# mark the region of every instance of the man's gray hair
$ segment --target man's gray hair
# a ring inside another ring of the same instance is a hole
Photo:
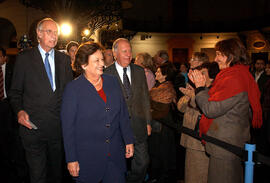
[[[119,38],[115,40],[113,44],[112,49],[113,52],[117,52],[117,49],[118,49],[118,44],[120,41],[126,41],[127,42],[130,44],[129,40],[125,38]],[[131,46],[131,45],[130,45]]]
[[[40,31],[41,30],[42,30],[43,23],[47,21],[51,21],[55,23],[57,26],[59,31],[59,26],[57,22],[56,22],[51,18],[45,18],[41,20],[40,20],[37,25],[36,29]]]
[[[58,23],[56,22],[51,18],[45,18],[41,20],[40,20],[37,25],[36,30],[37,31],[41,31],[42,29],[42,25],[43,27],[44,22],[48,21],[52,21],[53,22],[57,25],[58,30],[58,34],[60,29]],[[37,33],[37,37],[38,43],[40,41],[40,37],[39,39],[38,35]]]
[[[166,50],[160,50],[159,52],[158,50],[158,55],[157,56],[161,57],[163,59],[168,61],[169,58],[168,53]]]

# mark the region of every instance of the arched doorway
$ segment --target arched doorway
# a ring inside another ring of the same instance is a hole
[[[16,47],[16,39],[17,33],[15,27],[8,19],[0,17],[0,46],[7,48],[14,47]]]

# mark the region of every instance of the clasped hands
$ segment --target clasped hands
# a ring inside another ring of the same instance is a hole
[[[207,86],[206,85],[206,80],[205,75],[204,75],[198,70],[190,70],[188,74],[189,79],[195,84],[196,88],[203,87]]]

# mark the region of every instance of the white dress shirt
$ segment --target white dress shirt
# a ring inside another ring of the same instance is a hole
[[[260,77],[264,71],[262,71],[259,73],[255,72],[255,80],[257,83]]]
[[[118,61],[115,61],[115,63],[116,69],[123,84],[123,74],[124,70],[123,72],[123,67],[116,62]],[[127,68],[127,72],[126,72],[129,79],[130,85],[131,83],[131,70],[129,65]]]
[[[6,90],[5,87],[5,78],[6,68],[6,64],[5,62],[2,66],[1,64],[3,76],[3,84],[4,94],[4,98],[8,97],[7,96]]]

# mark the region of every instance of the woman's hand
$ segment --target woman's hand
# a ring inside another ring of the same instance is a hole
[[[79,175],[79,171],[80,169],[78,161],[74,161],[76,162],[69,162],[67,165],[67,167],[71,176],[76,177],[80,176]]]
[[[187,82],[187,84],[186,88],[180,87],[179,89],[182,93],[190,98],[191,98],[195,95],[195,91],[193,87],[191,87]]]
[[[206,80],[205,75],[204,75],[198,70],[190,70],[188,74],[190,80],[195,84],[196,88],[201,87],[205,87],[206,83]]]
[[[126,145],[126,158],[129,158],[133,156],[134,152],[134,145],[133,144],[130,144]]]

